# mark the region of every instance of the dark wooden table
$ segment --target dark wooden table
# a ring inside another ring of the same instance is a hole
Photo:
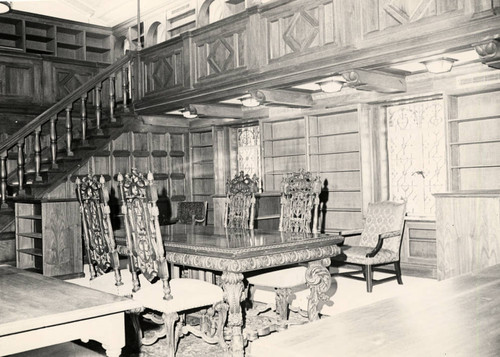
[[[166,259],[172,263],[197,268],[213,270],[222,272],[221,280],[223,285],[225,299],[229,306],[228,326],[232,329],[232,336],[230,352],[233,356],[244,356],[244,344],[242,331],[243,323],[241,303],[244,299],[243,273],[274,267],[280,267],[303,262],[308,262],[308,268],[306,272],[306,279],[311,291],[308,303],[308,311],[312,320],[318,319],[317,305],[330,285],[330,274],[327,268],[330,264],[330,257],[338,255],[341,251],[338,245],[343,239],[337,235],[284,233],[276,231],[226,229],[217,227],[178,225],[162,226],[162,233],[166,254]]]
[[[60,280],[24,270],[5,265],[0,267],[0,355],[6,355],[80,339],[85,342],[91,339],[102,343],[108,356],[119,356],[125,343],[124,311],[140,308],[138,303],[130,299],[109,294],[83,287]]]

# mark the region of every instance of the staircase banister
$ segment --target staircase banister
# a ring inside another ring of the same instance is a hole
[[[47,122],[54,116],[65,109],[69,105],[96,86],[100,82],[107,78],[119,68],[131,60],[131,58],[135,55],[135,51],[132,51],[109,66],[88,81],[46,110],[9,137],[0,146],[0,154],[8,150],[35,131],[36,128],[40,127]]]

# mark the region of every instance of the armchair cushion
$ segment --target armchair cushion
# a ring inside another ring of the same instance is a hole
[[[399,254],[391,250],[382,248],[373,258],[366,257],[366,255],[372,251],[373,247],[354,246],[344,245],[342,248],[342,254],[338,256],[337,260],[345,260],[346,262],[367,265],[371,265],[394,262],[399,260]]]
[[[141,280],[141,289],[133,294],[133,298],[141,303],[144,307],[165,313],[178,312],[205,306],[212,305],[223,300],[223,290],[218,286],[198,279],[180,278],[169,280],[172,298],[171,300],[164,300],[163,288],[162,284],[157,284],[151,283],[145,279],[143,283]]]
[[[201,223],[205,223],[206,213],[206,202],[180,202],[178,205],[178,209],[177,218],[180,223],[186,224]],[[195,222],[193,222],[193,217],[194,215]]]
[[[305,266],[295,266],[288,268],[284,268],[263,273],[257,274],[253,276],[248,276],[247,281],[251,284],[257,286],[280,288],[289,288],[304,284],[306,282],[305,278],[305,274],[307,269]]]

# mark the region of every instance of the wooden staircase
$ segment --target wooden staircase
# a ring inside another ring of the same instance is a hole
[[[15,263],[15,245],[14,204],[17,199],[37,199],[44,198],[70,176],[79,170],[95,153],[103,150],[110,141],[115,139],[125,132],[134,121],[135,115],[131,106],[131,96],[128,78],[134,53],[132,52],[116,62],[45,111],[0,144],[0,263]],[[101,96],[103,87],[109,90],[107,97],[109,100],[103,108]],[[121,83],[117,86],[117,77]],[[122,99],[118,103],[116,97]]]

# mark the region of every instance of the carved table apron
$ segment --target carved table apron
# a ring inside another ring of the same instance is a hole
[[[273,267],[278,267],[303,262],[310,262],[306,273],[306,281],[311,291],[308,302],[309,321],[315,320],[319,318],[317,307],[318,302],[326,297],[325,293],[330,286],[330,275],[327,268],[330,264],[330,257],[338,255],[341,251],[338,245],[342,240],[339,236],[314,233],[286,233],[275,231],[228,229],[217,227],[176,225],[161,227],[167,261],[175,264],[223,272],[221,279],[223,286],[225,299],[229,306],[228,325],[232,331],[232,337],[230,349],[231,356],[244,356],[244,343],[242,334],[243,322],[241,303],[244,299],[243,273]]]

